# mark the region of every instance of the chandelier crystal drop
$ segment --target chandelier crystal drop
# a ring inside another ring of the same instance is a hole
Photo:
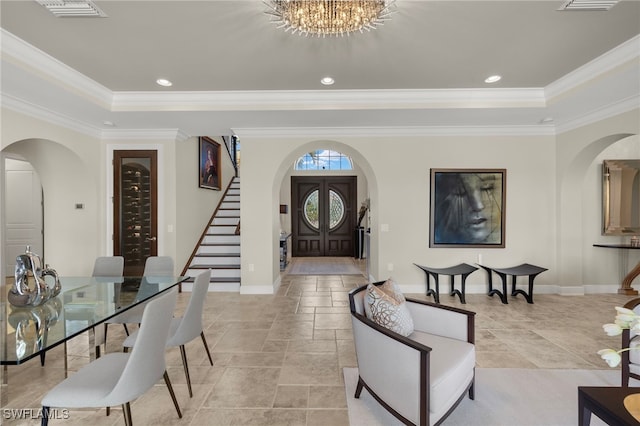
[[[271,22],[275,23],[279,28],[283,28],[287,31],[291,30],[292,34],[326,36],[348,35],[354,32],[375,29],[389,19],[391,14],[395,11],[395,0],[265,0],[268,9],[265,13],[271,16]]]

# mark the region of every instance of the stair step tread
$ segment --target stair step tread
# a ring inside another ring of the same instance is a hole
[[[240,282],[240,278],[228,277],[211,277],[210,281],[209,282],[227,283],[232,282]],[[189,277],[183,282],[187,282],[191,283],[195,281],[195,277]]]
[[[240,269],[241,265],[237,264],[226,264],[222,265],[216,264],[198,264],[196,265],[191,265],[187,268],[190,269]]]
[[[240,186],[239,179],[235,178],[227,193],[219,206],[218,211],[209,224],[204,236],[213,242],[200,241],[199,245],[205,252],[194,254],[192,260],[203,263],[190,264],[186,269],[190,270],[192,274],[197,275],[198,271],[207,269],[216,270],[220,274],[233,276],[212,276],[209,283],[222,285],[223,291],[229,291],[230,286],[240,286],[240,280],[239,273],[234,271],[239,271],[242,266],[238,263],[227,263],[237,261],[241,255],[237,250],[240,246],[239,235],[232,231],[232,227],[237,229],[240,219]],[[193,284],[196,276],[188,278],[185,282]],[[215,264],[211,262],[225,262],[225,264]]]

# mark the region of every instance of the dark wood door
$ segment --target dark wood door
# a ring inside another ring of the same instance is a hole
[[[122,255],[125,259],[124,276],[139,276],[143,274],[145,262],[148,256],[157,256],[157,150],[123,150],[114,152],[114,255]]]
[[[354,233],[356,222],[357,178],[353,176],[331,176],[303,177],[293,176],[292,181],[292,256],[300,257],[307,256],[353,256],[354,250]]]

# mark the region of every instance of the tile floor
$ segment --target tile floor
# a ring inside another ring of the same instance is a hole
[[[197,340],[186,345],[195,395],[189,399],[178,349],[170,349],[167,354],[168,370],[183,412],[183,419],[178,419],[165,385],[161,382],[132,404],[133,421],[136,426],[169,424],[184,425],[349,425],[341,368],[356,366],[348,306],[348,290],[365,282],[364,276],[305,276],[284,274],[279,292],[273,296],[208,293],[204,317],[205,331],[214,359],[214,367],[210,366],[201,342]],[[508,306],[485,295],[467,295],[466,308],[475,312],[478,367],[563,368],[607,369],[596,353],[598,349],[619,345],[619,339],[605,336],[600,325],[611,321],[615,314],[614,307],[623,305],[631,297],[612,294],[576,296],[535,295],[535,305],[527,304],[522,297],[510,298]],[[36,425],[40,420],[11,420],[10,409],[39,408],[42,395],[64,377],[61,349],[56,348],[48,353],[44,369],[35,359],[21,366],[8,366],[9,387],[8,404],[2,408],[0,423],[8,425]],[[117,407],[108,418],[103,410],[73,410],[67,420],[51,420],[51,425],[122,425],[122,411]],[[70,369],[76,369],[87,363],[85,340],[80,337],[71,342],[69,350]],[[119,344],[124,333],[118,325],[110,325],[108,351],[120,351]],[[460,306],[458,299],[441,294],[441,303]],[[180,293],[178,309],[185,307],[191,293]]]

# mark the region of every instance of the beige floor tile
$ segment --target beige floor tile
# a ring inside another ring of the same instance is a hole
[[[309,408],[347,408],[346,401],[346,395],[343,386],[309,386],[309,395],[308,404]]]
[[[337,354],[307,353],[287,353],[284,364],[282,368],[279,384],[293,384],[304,385],[308,384],[329,385],[338,385],[341,381],[342,373],[338,366]]]
[[[203,407],[212,408],[272,408],[275,397],[280,369],[278,368],[259,368],[237,367],[227,367],[222,376],[214,386],[211,392],[203,404]]]
[[[233,367],[278,367],[282,366],[284,359],[285,352],[257,352],[253,353],[234,353],[229,361],[228,366]]]
[[[317,313],[324,314],[350,314],[349,305],[344,305],[346,306],[341,306],[321,307],[317,307],[315,312]]]
[[[195,426],[204,425],[227,426],[235,426],[239,425],[248,426],[305,426],[307,414],[305,410],[285,409],[205,409],[200,410],[193,420],[191,424]]]
[[[312,339],[313,335],[313,322],[307,321],[301,322],[289,320],[290,321],[284,321],[274,322],[268,334],[268,340],[287,340]]]
[[[307,426],[325,426],[329,425],[334,426],[349,426],[348,411],[345,409],[340,410],[336,409],[332,409],[328,410],[308,410]]]
[[[278,385],[276,396],[274,403],[274,408],[307,408],[309,399],[309,386],[284,386]]]
[[[229,330],[216,344],[212,349],[212,352],[260,352],[269,333],[269,330]]]
[[[329,329],[325,330],[314,329],[313,335],[313,339],[316,340],[335,340],[336,338],[336,330]]]
[[[312,340],[299,340],[290,342],[288,348],[288,352],[316,352],[314,353],[330,352],[335,353],[337,349],[336,343],[336,339],[328,340],[319,340],[316,339]]]
[[[325,296],[305,296],[303,295],[300,299],[300,306],[305,307],[332,306],[332,302],[331,298],[330,293]]]
[[[315,329],[351,329],[351,317],[350,313],[316,313],[315,320]]]

